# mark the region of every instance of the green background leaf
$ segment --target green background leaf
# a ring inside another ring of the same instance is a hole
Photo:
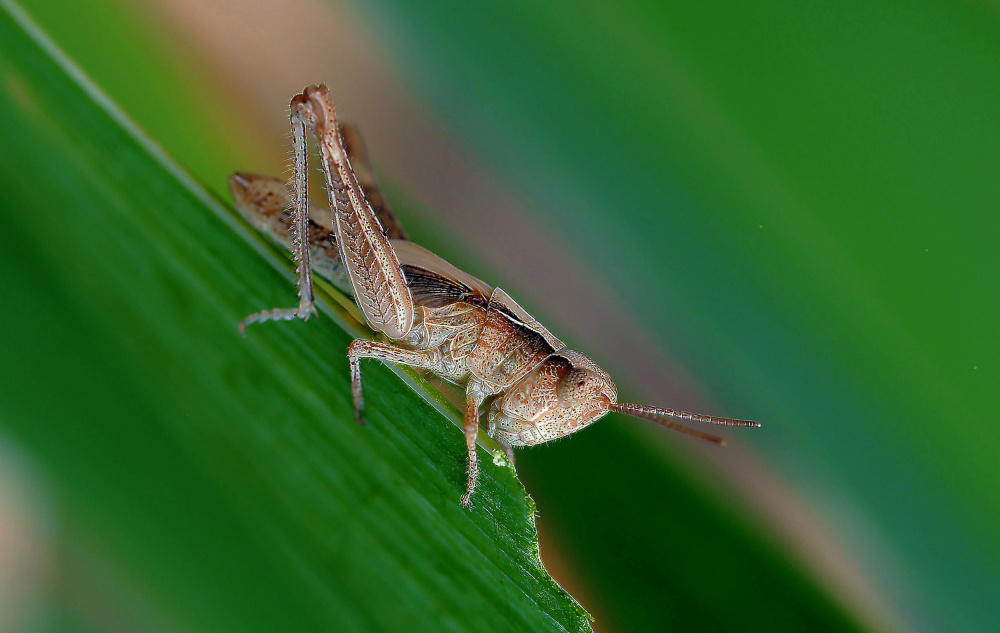
[[[852,630],[862,628],[991,631],[997,627],[999,489],[991,458],[997,451],[997,157],[1000,138],[997,14],[985,5],[952,3],[728,4],[594,3],[419,4],[384,2],[356,7],[367,30],[430,111],[535,214],[523,230],[556,237],[570,268],[585,270],[595,291],[631,315],[628,332],[571,341],[615,373],[626,398],[698,406],[685,384],[712,396],[709,412],[758,419],[763,430],[729,434],[731,449],[707,458],[688,442],[638,430],[635,421],[611,418],[568,441],[519,452],[518,473],[538,503],[545,553],[605,630]],[[459,433],[387,371],[366,367],[367,389],[385,393],[383,419],[360,431],[347,422],[346,363],[336,362],[348,337],[327,320],[262,328],[243,342],[231,328],[246,311],[292,302],[287,263],[278,255],[157,164],[98,111],[63,98],[77,92],[13,29],[3,41],[3,296],[2,429],[36,461],[55,492],[68,568],[99,588],[100,612],[125,612],[142,628],[378,628],[537,628],[506,585],[485,587],[475,560],[497,563],[481,535],[515,528],[508,515],[471,523],[452,503],[462,480]],[[69,4],[37,0],[29,10],[108,93],[209,190],[222,197],[226,173],[272,161],[198,54],[144,13],[94,0]],[[409,202],[399,211],[418,240],[522,300],[537,280],[499,268],[489,276],[471,252],[476,226],[452,226]],[[675,386],[650,384],[658,369],[614,350],[629,336],[668,353],[690,378]],[[592,315],[562,309],[556,294],[524,303],[558,334]],[[81,615],[73,595],[52,598],[52,608],[79,627],[117,628]],[[454,535],[482,545],[471,562]],[[575,616],[555,593],[547,612]],[[788,500],[817,520],[802,527]],[[476,599],[455,586],[475,577]],[[766,466],[740,450],[751,444]]]
[[[488,3],[460,13],[439,2],[413,4],[386,1],[374,16],[394,38],[405,74],[432,86],[431,101],[456,128],[487,141],[483,149],[598,271],[653,338],[668,349],[714,394],[722,410],[765,422],[765,430],[743,435],[821,514],[851,548],[872,583],[905,622],[917,629],[990,631],[1000,626],[995,597],[1000,591],[1000,495],[994,457],[998,451],[998,285],[1000,90],[1000,29],[995,9],[979,3],[848,2],[826,5],[779,2],[731,3]],[[581,456],[583,437],[522,460],[543,509],[548,501],[543,480],[570,478],[586,490],[601,485],[633,490],[644,501],[630,516],[586,506],[585,515],[557,506],[574,529],[563,534],[577,545],[571,555],[587,561],[613,525],[649,525],[649,535],[626,560],[639,563],[662,533],[647,514],[661,500],[637,483],[605,482],[631,467],[631,460],[607,461],[602,446]],[[615,608],[638,607],[629,596],[650,584],[647,578],[625,585],[629,573],[612,572],[611,585],[624,589]],[[608,528],[586,538],[574,527],[610,515]],[[585,464],[573,470],[552,454],[566,450]],[[578,480],[599,459],[600,472]],[[615,567],[607,560],[593,579]]]

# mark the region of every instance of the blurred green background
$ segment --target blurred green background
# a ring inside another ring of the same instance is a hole
[[[999,300],[1000,9],[980,2],[752,3],[313,3],[161,2],[142,8],[118,2],[35,0],[21,5],[54,42],[209,194],[148,161],[148,152],[71,84],[23,34],[23,22],[3,16],[0,239],[1,295],[0,438],[4,444],[5,543],[27,533],[24,559],[0,559],[33,583],[13,583],[19,630],[386,630],[529,630],[577,628],[580,615],[542,579],[491,586],[492,577],[520,578],[516,551],[529,542],[516,489],[496,468],[496,509],[466,517],[452,504],[462,464],[458,433],[411,393],[386,398],[386,420],[376,438],[345,426],[344,333],[328,320],[271,327],[240,342],[226,325],[259,308],[294,303],[286,264],[214,205],[233,169],[282,172],[286,100],[308,83],[329,82],[343,117],[362,124],[377,166],[415,239],[520,299],[542,322],[618,376],[623,399],[759,420],[762,430],[727,433],[730,447],[719,452],[613,417],[569,440],[518,453],[518,474],[537,503],[544,561],[595,617],[595,630],[854,630],[993,631],[1000,628],[1000,478],[995,474]],[[406,391],[393,375],[371,368],[369,390]],[[539,590],[539,620],[524,610],[534,586]],[[74,99],[31,100],[48,90]]]

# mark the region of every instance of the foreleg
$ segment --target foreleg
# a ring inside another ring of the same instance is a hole
[[[467,466],[467,485],[465,493],[461,496],[461,505],[472,508],[471,498],[477,484],[479,469],[477,451],[477,441],[479,426],[479,409],[485,397],[476,387],[474,382],[470,382],[466,396],[466,407],[463,428],[468,453]]]

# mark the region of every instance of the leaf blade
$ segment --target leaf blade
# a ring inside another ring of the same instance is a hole
[[[5,122],[0,132],[5,151],[0,167],[10,195],[4,208],[5,237],[29,245],[27,263],[4,257],[8,271],[46,270],[46,292],[60,298],[62,309],[49,310],[48,322],[5,330],[5,339],[42,343],[52,330],[77,359],[46,377],[44,363],[26,363],[27,372],[2,391],[4,401],[21,414],[2,421],[6,429],[47,467],[61,498],[83,504],[75,517],[98,533],[120,563],[174,616],[214,630],[275,630],[285,612],[300,614],[299,627],[440,629],[442,622],[459,629],[587,630],[586,613],[545,574],[537,557],[532,505],[511,473],[486,460],[478,511],[466,514],[457,504],[464,479],[464,451],[458,430],[388,370],[373,364],[365,368],[370,425],[361,429],[353,423],[344,356],[350,336],[324,319],[254,329],[245,341],[235,334],[238,319],[256,306],[292,299],[289,261],[272,268],[232,228],[241,225],[151,145],[64,59],[12,4],[0,16],[0,71],[9,89],[0,99]],[[170,561],[171,546],[136,495],[153,494],[179,516],[185,509],[149,478],[132,490],[120,478],[128,463],[139,471],[144,463],[189,494],[201,477],[212,491],[199,502],[218,507],[227,527],[204,530],[232,530],[234,539],[251,552],[272,551],[254,567],[261,576],[249,605],[236,609],[243,586],[231,546],[223,557],[206,536],[178,547],[186,563]],[[33,416],[30,400],[44,391],[42,384],[72,385],[72,373],[85,373],[96,404],[73,417],[57,390],[50,400],[61,415]],[[59,439],[67,434],[71,419],[82,446],[98,451],[105,433],[116,437],[111,455],[95,454],[89,464],[60,462]],[[107,403],[128,391],[136,394],[128,408],[144,412],[141,424]],[[197,603],[195,594],[211,595],[224,586],[229,609]],[[322,290],[324,309],[347,321],[346,311],[334,296]],[[65,337],[76,321],[86,322],[87,342]],[[106,540],[117,531],[130,546],[116,548]],[[269,597],[265,586],[288,583]],[[15,298],[32,296],[23,284]],[[210,573],[200,579],[185,566]],[[171,471],[174,462],[190,477]],[[268,565],[282,568],[269,576]]]

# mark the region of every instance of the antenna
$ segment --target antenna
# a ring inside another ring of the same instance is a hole
[[[730,426],[753,427],[760,427],[760,424],[752,421],[724,418],[686,412],[672,409],[625,403],[615,403],[610,405],[610,410],[650,421],[675,431],[723,446],[725,445],[725,441],[717,436],[701,432],[673,422],[664,418],[672,418]]]

